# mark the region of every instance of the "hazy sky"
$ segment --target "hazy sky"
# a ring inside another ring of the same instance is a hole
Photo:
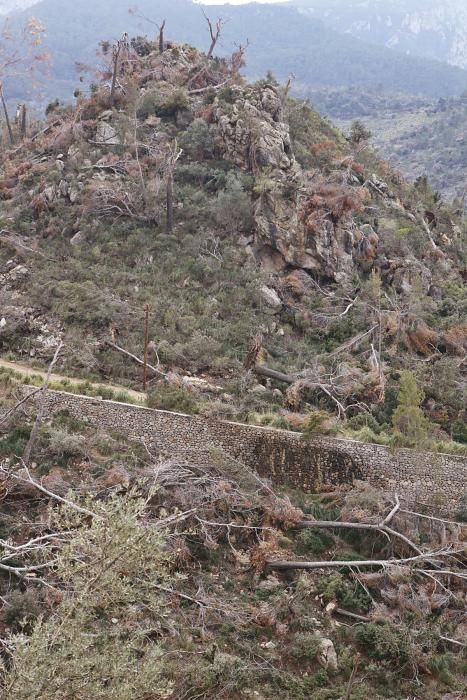
[[[210,5],[229,4],[236,5],[250,3],[253,1],[256,2],[268,3],[279,2],[284,2],[284,0],[203,0],[199,4]]]
[[[0,0],[0,13],[11,11],[13,9],[35,5],[34,4],[40,0]],[[228,2],[230,4],[244,4],[253,0],[250,0],[203,0],[203,4],[224,4]],[[281,2],[284,0],[254,0],[258,2]],[[132,3],[129,1],[129,5]]]

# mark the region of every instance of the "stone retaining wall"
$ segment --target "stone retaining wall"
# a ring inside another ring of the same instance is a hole
[[[212,462],[221,452],[239,460],[276,484],[284,484],[311,492],[331,489],[336,485],[351,484],[354,479],[361,479],[391,491],[395,491],[408,502],[429,505],[432,509],[453,514],[466,491],[467,459],[449,455],[400,449],[394,451],[382,446],[317,436],[306,442],[299,433],[206,419],[70,394],[64,392],[48,391],[45,398],[49,414],[67,410],[72,416],[89,421],[105,429],[126,433],[131,439],[142,441],[160,457],[181,458],[197,462]]]

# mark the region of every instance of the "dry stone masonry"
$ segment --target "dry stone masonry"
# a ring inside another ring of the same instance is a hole
[[[350,485],[355,479],[364,480],[389,491],[395,491],[408,502],[453,515],[466,492],[467,458],[405,449],[391,450],[383,446],[317,436],[306,442],[300,433],[212,420],[54,391],[48,391],[45,398],[48,413],[52,414],[65,411],[75,417],[105,429],[124,433],[131,439],[145,443],[148,448],[161,458],[179,458],[197,463],[213,463],[223,454],[240,461],[274,483],[313,492],[331,490],[338,485]]]

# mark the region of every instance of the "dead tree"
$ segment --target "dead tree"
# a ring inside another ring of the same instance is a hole
[[[15,124],[19,130],[22,140],[24,139],[26,132],[26,125],[27,109],[26,104],[22,103],[17,105],[15,117]]]
[[[222,18],[218,18],[214,26],[210,19],[203,10],[204,16],[208,25],[209,30],[211,39],[211,44],[207,53],[207,58],[211,59],[215,47],[221,35],[222,29],[225,22]]]
[[[121,71],[125,58],[128,59],[129,53],[129,43],[128,34],[125,33],[122,38],[115,43],[112,49],[112,78],[109,103],[110,103],[110,108],[113,108],[115,101],[115,94],[118,77]]]
[[[0,98],[2,105],[4,113],[6,124],[9,136],[10,142],[13,146],[14,142],[14,137],[10,119],[9,116],[5,98],[4,93],[3,86],[0,82]]]
[[[158,28],[159,28],[159,52],[161,55],[164,51],[164,31],[166,22],[165,18],[162,23]]]
[[[173,230],[174,222],[174,176],[176,164],[182,153],[182,150],[178,148],[176,139],[173,144],[169,147],[166,168],[166,232],[170,234]]]
[[[164,51],[165,45],[164,36],[164,32],[166,23],[166,19],[163,19],[162,24],[158,24],[153,20],[144,14],[145,13],[140,12],[138,8],[129,9],[129,13],[157,27],[159,33],[158,38],[159,53],[162,54]]]
[[[230,60],[230,64],[231,68],[230,70],[232,78],[238,77],[241,68],[245,65],[245,61],[244,56],[249,44],[248,38],[244,47],[241,43],[238,47],[232,54]]]
[[[45,377],[36,418],[31,431],[30,436],[25,448],[23,456],[23,462],[27,468],[30,464],[38,434],[40,428],[44,419],[45,409],[45,396],[47,392],[52,370],[57,361],[59,355],[64,343],[60,342],[57,348],[53,358],[49,366],[46,377]]]
[[[38,50],[44,37],[45,30],[38,20],[30,17],[23,23],[13,23],[7,18],[0,26],[0,100],[5,117],[10,143],[14,144],[14,136],[7,109],[3,86],[6,80],[32,78],[38,68],[48,60],[48,55]]]

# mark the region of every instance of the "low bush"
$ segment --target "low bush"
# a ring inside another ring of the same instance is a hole
[[[87,455],[87,439],[84,435],[80,435],[75,433],[70,433],[66,428],[51,428],[49,432],[48,448],[52,454],[58,457],[67,459],[75,457],[82,457]]]
[[[388,622],[379,622],[360,625],[355,628],[355,639],[367,656],[371,659],[378,661],[386,661],[392,663],[398,668],[402,670],[410,660],[412,655],[412,651],[409,638],[405,631],[402,627],[397,627]]]
[[[318,530],[310,529],[301,531],[296,539],[295,551],[300,555],[304,555],[310,553],[319,554],[328,550],[334,543],[334,539],[330,533],[323,530]]]
[[[180,387],[174,387],[168,384],[161,383],[148,393],[147,400],[147,406],[154,409],[171,411],[183,413],[191,415],[199,413],[199,407],[195,397],[188,391]]]
[[[297,661],[301,663],[312,663],[316,658],[320,648],[319,639],[315,632],[304,632],[296,635],[289,647],[289,654]]]
[[[356,581],[352,581],[346,578],[340,572],[334,572],[328,575],[320,577],[317,583],[317,590],[322,595],[325,602],[331,602],[336,601],[344,608],[358,612],[365,612],[369,610],[372,604],[372,599]],[[357,558],[353,554],[351,558]],[[348,558],[348,553],[344,558]]]

